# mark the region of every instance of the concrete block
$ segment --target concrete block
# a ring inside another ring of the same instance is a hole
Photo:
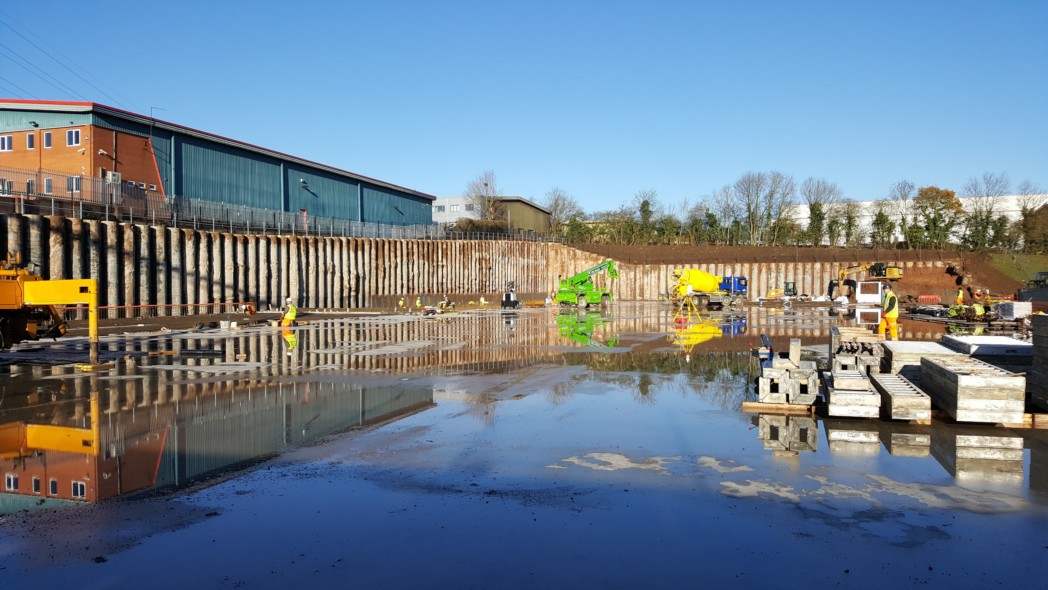
[[[867,375],[863,372],[857,370],[855,371],[839,371],[831,373],[832,379],[832,386],[836,389],[856,391],[863,391],[872,389]]]

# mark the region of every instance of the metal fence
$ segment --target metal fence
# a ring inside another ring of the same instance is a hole
[[[165,196],[153,186],[86,176],[71,176],[65,173],[47,170],[29,170],[0,167],[0,213],[32,214],[144,223],[222,232],[273,235],[331,236],[400,239],[432,239],[553,241],[550,237],[527,232],[509,234],[448,231],[447,227],[437,224],[396,225],[371,223],[344,219],[231,205],[181,196]]]

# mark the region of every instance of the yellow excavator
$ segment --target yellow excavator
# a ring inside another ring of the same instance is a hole
[[[872,263],[842,267],[838,272],[838,279],[830,281],[827,292],[829,298],[834,299],[844,295],[849,297],[855,293],[856,281],[847,277],[865,271],[867,280],[880,280],[897,281],[903,277],[903,269],[899,266],[878,262]],[[844,290],[845,286],[848,290]]]

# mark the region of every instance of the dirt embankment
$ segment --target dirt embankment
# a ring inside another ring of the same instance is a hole
[[[648,246],[598,245],[573,245],[579,249],[631,264],[669,264],[696,265],[739,262],[776,263],[803,263],[807,262],[836,263],[843,265],[877,262],[895,263],[912,262],[943,262],[941,267],[907,268],[904,279],[898,283],[899,295],[939,295],[949,302],[960,284],[973,291],[977,288],[988,289],[997,294],[1010,295],[1023,285],[992,268],[989,254],[933,250],[890,250],[884,249],[791,247],[771,248],[747,246]],[[951,267],[955,272],[947,272]]]

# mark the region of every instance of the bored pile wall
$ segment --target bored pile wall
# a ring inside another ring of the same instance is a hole
[[[0,220],[0,231],[8,252],[20,253],[24,263],[34,263],[33,271],[47,279],[98,278],[101,306],[160,306],[158,313],[191,311],[190,306],[211,303],[252,302],[261,310],[281,307],[286,296],[296,297],[299,307],[318,309],[386,307],[396,298],[422,296],[428,305],[446,293],[452,296],[499,295],[511,280],[520,294],[538,297],[555,289],[558,277],[571,275],[600,263],[601,257],[560,244],[508,241],[419,240],[273,235],[246,235],[120,222],[33,215],[4,214]],[[822,294],[840,265],[829,263],[753,263],[740,264],[684,265],[717,274],[740,274],[750,278],[751,300],[788,281],[797,282],[798,293]],[[603,273],[593,279],[608,286],[621,300],[654,300],[667,291],[672,271],[683,266],[620,264],[620,277],[613,282]],[[944,266],[942,261],[899,263],[905,268],[923,265]]]

